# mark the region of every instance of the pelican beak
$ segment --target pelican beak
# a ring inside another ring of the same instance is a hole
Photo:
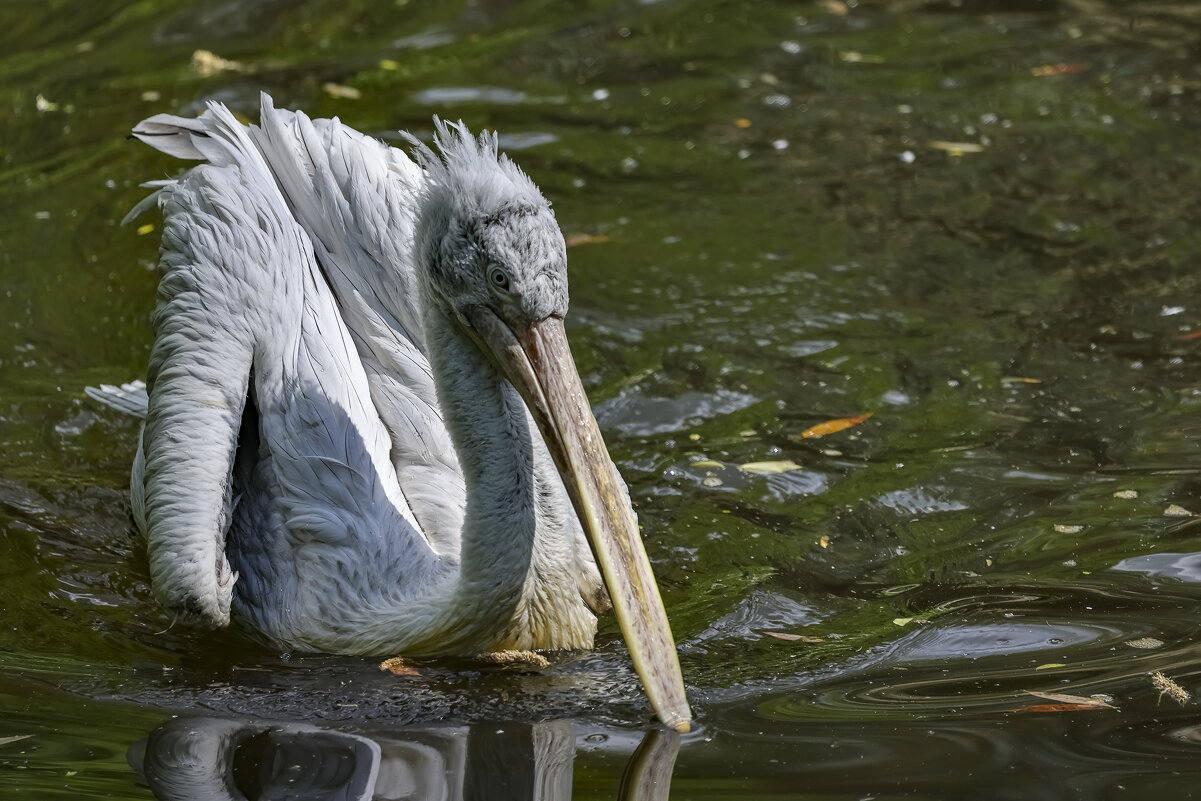
[[[555,461],[595,555],[637,673],[661,722],[680,732],[689,732],[691,717],[676,649],[660,594],[642,542],[628,494],[607,451],[572,358],[561,317],[547,317],[516,333],[490,309],[475,306],[465,314],[487,353],[526,402]]]

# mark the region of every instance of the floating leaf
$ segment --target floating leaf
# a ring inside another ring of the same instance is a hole
[[[1062,663],[1045,663],[1047,664],[1040,665],[1035,668],[1035,670],[1039,670],[1052,669],[1057,668],[1066,667],[1066,664]]]
[[[138,235],[146,235],[152,233],[155,229],[155,225],[152,223],[148,223],[138,227],[136,231]]]
[[[326,82],[322,88],[330,97],[337,99],[361,99],[362,92],[356,88],[331,82]]]
[[[1081,704],[1063,703],[1061,704],[1045,704],[1027,705],[1013,710],[1018,713],[1050,713],[1084,711],[1094,711],[1107,707],[1088,704]]]
[[[481,654],[478,658],[483,661],[505,666],[524,667],[531,667],[539,669],[546,669],[550,667],[550,661],[544,656],[534,651],[526,650],[516,650],[508,649],[499,651]]]
[[[801,469],[800,465],[790,460],[784,460],[782,461],[768,461],[747,463],[739,466],[740,469],[746,472],[758,475],[767,475],[776,474],[793,470]]]
[[[207,50],[197,50],[193,52],[191,64],[193,70],[201,77],[209,77],[224,72],[244,70],[244,66],[239,62],[222,58]]]
[[[935,140],[928,143],[931,148],[945,151],[954,156],[960,156],[966,153],[978,153],[984,151],[984,146],[976,143],[958,142]]]
[[[1119,499],[1137,499],[1139,496],[1139,492],[1135,490],[1121,490],[1113,493],[1112,496]]]
[[[915,619],[911,617],[900,617],[893,619],[892,624],[899,626],[904,626],[908,624]]]
[[[1080,525],[1075,525],[1055,524],[1053,527],[1054,531],[1061,533],[1072,534],[1082,532],[1085,526]]]
[[[1180,505],[1172,504],[1164,510],[1163,516],[1180,517],[1192,517],[1193,513]]]
[[[1075,63],[1059,63],[1040,66],[1031,69],[1031,75],[1035,77],[1045,77],[1058,75],[1075,74],[1087,71],[1091,68],[1091,64],[1084,62],[1077,62]]]
[[[702,460],[693,462],[688,466],[695,468],[720,468],[725,467],[723,463],[711,460]]]
[[[610,237],[602,234],[574,233],[569,233],[565,235],[565,242],[567,247],[573,247],[581,245],[605,243],[610,241]]]
[[[1031,384],[1041,384],[1042,380],[1037,378],[1017,376],[1008,376],[1000,379],[1002,384],[1020,383]]]
[[[383,661],[379,665],[380,670],[389,672],[399,676],[416,676],[421,673],[414,667],[409,664],[401,657],[393,657]]]
[[[742,129],[748,128],[752,126],[751,120],[744,118],[736,118],[733,123],[735,127]]]
[[[33,735],[27,735],[21,735],[5,737],[0,737],[0,746],[6,745],[33,737]]]
[[[822,535],[819,539],[818,543],[820,547],[824,549],[829,547],[830,543],[830,538],[826,535]]]
[[[1151,637],[1143,637],[1126,641],[1125,644],[1130,647],[1141,649],[1156,649],[1161,647],[1166,643],[1159,639]]]
[[[830,420],[817,424],[806,429],[799,435],[803,438],[817,438],[842,431],[857,425],[872,417],[873,413],[866,414],[850,417]]]
[[[1150,676],[1152,684],[1160,691],[1160,698],[1166,694],[1181,705],[1188,703],[1191,699],[1191,694],[1173,680],[1161,672],[1154,672]]]
[[[1115,708],[1106,698],[1099,696],[1091,696],[1087,697],[1067,694],[1033,691],[1025,690],[1027,694],[1047,700],[1073,706],[1089,708]]]
[[[763,630],[761,633],[774,638],[787,641],[794,641],[806,643],[818,643],[825,642],[825,638],[804,635],[800,635],[784,632]]]

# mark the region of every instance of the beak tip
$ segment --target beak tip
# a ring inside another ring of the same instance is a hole
[[[681,734],[688,734],[691,730],[691,723],[687,720],[677,721],[672,727],[676,731]]]

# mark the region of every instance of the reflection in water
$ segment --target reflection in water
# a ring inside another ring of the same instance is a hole
[[[566,801],[571,798],[575,740],[571,722],[503,723],[405,729],[374,738],[305,725],[200,717],[184,717],[165,722],[128,750],[129,763],[160,801],[269,801],[274,799],[360,801],[369,799],[463,801]],[[667,798],[680,739],[675,732],[653,730],[647,733],[627,766],[618,795],[620,801],[653,801]]]

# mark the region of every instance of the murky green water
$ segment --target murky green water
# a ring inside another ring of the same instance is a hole
[[[381,798],[617,798],[664,797],[669,772],[673,799],[1184,799],[1201,795],[1201,708],[1160,693],[1151,672],[1201,692],[1201,526],[1166,509],[1201,510],[1201,269],[1201,60],[1201,7],[1188,2],[671,2],[281,2],[57,2],[0,7],[0,639],[0,794],[26,798],[153,798],[209,798],[179,790],[224,753],[236,791],[255,798],[272,779],[299,798],[356,797],[370,777]],[[136,183],[173,172],[173,162],[123,138],[131,124],[157,111],[192,114],[214,97],[251,116],[263,88],[281,105],[333,116],[388,139],[396,129],[428,130],[434,112],[492,128],[553,200],[565,231],[595,238],[571,249],[573,343],[615,456],[632,488],[681,647],[699,731],[680,740],[643,737],[651,719],[610,621],[599,648],[539,675],[438,662],[416,677],[383,676],[371,660],[267,653],[231,633],[212,635],[178,628],[150,602],[145,561],[129,524],[125,486],[137,425],[84,399],[84,385],[141,376],[147,355],[157,239],[117,221],[143,193]],[[1075,710],[1025,691],[1108,696],[1117,709]],[[800,436],[814,423],[872,412],[863,424],[819,439]],[[241,64],[205,77],[191,65],[198,49]],[[795,469],[759,476],[739,464],[792,461]],[[359,90],[359,98],[332,97],[327,82]]]

